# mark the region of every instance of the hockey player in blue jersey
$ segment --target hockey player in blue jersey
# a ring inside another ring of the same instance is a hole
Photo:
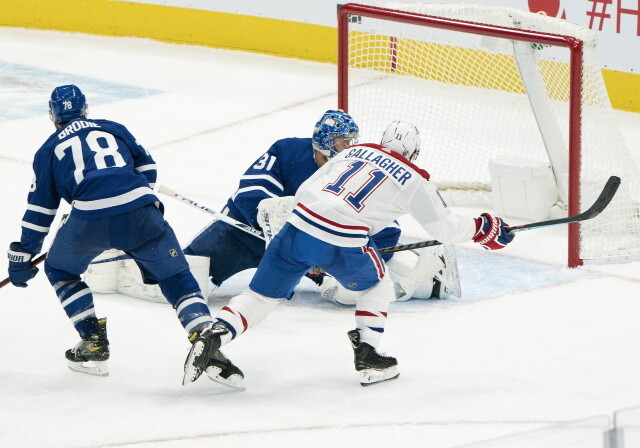
[[[357,141],[359,129],[352,117],[340,110],[327,110],[316,124],[311,138],[287,138],[276,141],[269,149],[250,166],[241,178],[237,190],[228,200],[222,212],[240,222],[260,229],[257,215],[259,202],[268,198],[293,196],[302,184],[334,155]],[[234,274],[247,269],[257,267],[265,251],[265,242],[221,221],[213,221],[193,239],[184,250],[185,254],[210,257],[210,277],[213,284],[219,286]],[[372,237],[378,248],[395,246],[400,236],[400,230],[395,223]],[[310,274],[307,276],[319,284],[322,280],[322,274]],[[383,258],[387,261],[393,254],[384,254]]]
[[[109,344],[106,331],[106,318],[97,318],[91,291],[80,277],[94,257],[107,249],[114,248],[122,250],[135,259],[149,280],[158,282],[163,294],[173,307],[181,324],[193,338],[212,321],[209,309],[190,270],[172,229],[162,216],[161,205],[153,190],[157,175],[155,163],[151,156],[135,139],[125,126],[108,120],[87,118],[87,103],[84,95],[76,85],[64,85],[54,89],[49,103],[50,115],[56,130],[36,153],[33,163],[34,177],[28,196],[28,204],[22,223],[21,241],[11,243],[9,251],[9,277],[14,286],[23,287],[37,274],[38,268],[30,266],[32,259],[41,249],[62,199],[71,204],[71,213],[57,233],[46,258],[44,269],[69,319],[82,340],[65,354],[71,370],[101,376],[108,375]],[[223,366],[226,374],[237,373],[231,363],[225,363],[221,353],[212,362]]]

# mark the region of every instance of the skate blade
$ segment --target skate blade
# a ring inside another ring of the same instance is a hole
[[[225,379],[218,374],[222,371],[219,367],[208,367],[206,370],[207,376],[213,381],[217,383],[239,391],[245,391],[246,389],[244,385],[244,378],[238,374],[234,374]]]
[[[109,373],[107,361],[94,361],[78,362],[68,361],[68,367],[71,371],[97,376],[105,377],[109,375]]]
[[[203,353],[204,349],[204,342],[199,340],[195,341],[192,346],[185,362],[184,369],[184,377],[183,375],[182,385],[186,385],[187,383],[196,381],[202,373],[202,369],[195,365],[197,358]]]
[[[398,378],[400,374],[398,370],[397,366],[393,366],[386,369],[381,370],[377,369],[365,369],[360,372],[360,377],[361,385],[364,387],[387,381],[390,381]]]

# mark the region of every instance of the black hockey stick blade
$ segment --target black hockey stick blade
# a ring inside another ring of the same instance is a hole
[[[584,212],[572,217],[563,218],[538,222],[516,226],[505,227],[508,232],[516,232],[524,230],[529,230],[537,228],[551,226],[561,224],[567,224],[592,219],[601,213],[609,204],[615,195],[621,182],[620,178],[616,176],[611,176],[607,181],[602,191],[599,196],[590,208]]]

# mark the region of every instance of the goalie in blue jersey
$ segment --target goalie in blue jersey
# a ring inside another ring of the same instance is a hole
[[[97,318],[91,290],[80,276],[95,257],[107,249],[119,249],[131,256],[138,263],[148,282],[157,282],[165,297],[175,310],[180,323],[189,334],[194,334],[212,323],[210,311],[192,274],[172,229],[163,217],[160,203],[153,190],[157,175],[155,163],[151,156],[135,139],[125,126],[108,120],[87,118],[87,103],[84,95],[76,85],[64,85],[54,89],[50,101],[50,115],[56,129],[37,152],[33,162],[34,175],[23,220],[20,241],[11,243],[9,251],[9,276],[13,285],[24,288],[39,270],[31,264],[34,256],[40,252],[62,199],[71,204],[71,213],[57,232],[44,264],[44,270],[60,301],[65,312],[82,340],[65,353],[71,370],[101,376],[108,375],[109,344],[106,329],[106,318]],[[226,363],[227,373],[234,367]]]

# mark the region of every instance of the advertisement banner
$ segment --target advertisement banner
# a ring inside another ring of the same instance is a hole
[[[490,6],[504,6],[558,17],[594,30],[599,37],[599,55],[603,68],[631,73],[640,73],[640,0],[457,0],[440,0],[432,3],[469,3]],[[336,27],[336,14],[338,5],[348,2],[332,0],[286,0],[268,1],[240,0],[128,0],[134,3],[143,3],[220,12],[291,21],[332,27]],[[352,2],[379,5],[381,2],[365,1]]]

